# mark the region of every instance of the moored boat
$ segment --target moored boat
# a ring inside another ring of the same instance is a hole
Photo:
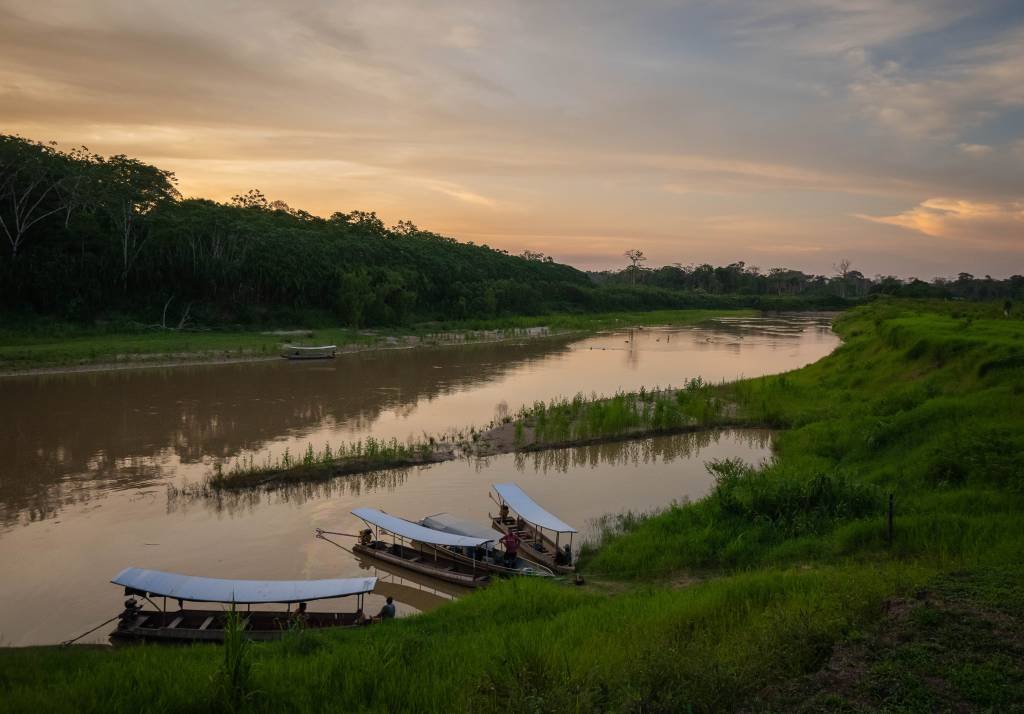
[[[573,535],[578,531],[534,502],[515,482],[492,485],[496,496],[492,496],[500,508],[497,515],[491,515],[492,528],[504,534],[515,533],[521,541],[519,554],[556,572],[567,573],[574,572],[572,545]]]
[[[442,546],[448,556],[467,563],[473,559],[476,566],[494,574],[505,576],[519,575],[528,576],[550,576],[554,574],[547,566],[518,556],[510,561],[505,552],[496,547],[494,533],[486,527],[446,513],[439,513],[423,518],[419,524],[432,529],[453,534],[489,539],[480,552],[474,553],[472,558],[466,554],[464,549]]]
[[[287,359],[294,360],[323,359],[331,359],[335,357],[337,353],[337,345],[309,346],[284,345],[281,349],[281,356]]]
[[[374,590],[376,577],[295,581],[265,580],[236,580],[199,577],[139,568],[126,568],[110,582],[123,586],[127,599],[116,629],[109,635],[113,641],[190,642],[223,642],[227,617],[235,609],[242,619],[243,633],[249,640],[263,641],[278,639],[294,625],[318,629],[352,627],[364,623],[363,608],[364,595]],[[319,600],[342,598],[356,596],[357,606],[355,612],[306,612],[306,603]],[[287,605],[287,610],[252,610],[255,604],[272,604]],[[221,608],[185,608],[184,603],[219,603]],[[177,610],[168,610],[167,599],[177,602]],[[152,609],[139,604],[137,597],[146,601]],[[162,598],[161,606],[153,598]],[[298,604],[294,612],[290,606]]]
[[[354,509],[351,513],[368,525],[357,537],[357,543],[351,548],[354,553],[370,557],[448,582],[472,588],[484,585],[490,580],[490,574],[473,559],[466,561],[449,554],[444,547],[468,548],[472,553],[483,547],[490,540],[482,538],[453,534],[435,530],[371,508]],[[318,529],[317,536],[322,537],[326,534],[347,535]]]

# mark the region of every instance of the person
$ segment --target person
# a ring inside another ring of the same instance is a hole
[[[307,624],[307,603],[301,601],[295,611],[289,613],[287,625],[289,629],[303,629]]]
[[[377,617],[379,619],[383,621],[387,619],[393,619],[396,614],[396,608],[393,602],[393,598],[389,595],[386,600],[386,604],[382,607]]]
[[[505,548],[505,562],[507,566],[514,565],[518,557],[518,551],[521,541],[518,535],[514,531],[510,531],[499,540]]]
[[[563,549],[563,564],[567,566],[572,566],[572,558],[573,560],[571,545],[566,543]]]

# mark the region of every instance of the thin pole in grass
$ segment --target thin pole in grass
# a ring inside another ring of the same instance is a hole
[[[891,548],[893,543],[894,529],[894,494],[889,492],[888,499],[887,526],[887,545]]]

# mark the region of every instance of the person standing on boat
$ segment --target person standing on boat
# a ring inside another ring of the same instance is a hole
[[[518,551],[521,541],[516,532],[511,530],[499,540],[505,548],[505,559],[506,565],[511,566],[516,562],[518,555]]]

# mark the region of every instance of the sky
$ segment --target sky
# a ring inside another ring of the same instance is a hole
[[[252,188],[318,215],[351,210],[376,211],[389,225],[406,218],[424,229],[518,253],[529,248],[588,270],[622,267],[626,249],[643,249],[649,265],[744,262],[765,270],[785,266],[826,274],[843,257],[864,274],[929,278],[963,272],[1001,277],[1024,272],[1024,2],[1017,0],[734,0],[622,2],[618,0],[411,2],[261,2],[110,0],[0,0],[0,132],[137,157],[176,172],[182,194],[224,200]]]

